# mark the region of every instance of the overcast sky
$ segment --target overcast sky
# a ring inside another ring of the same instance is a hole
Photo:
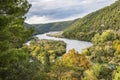
[[[27,18],[25,22],[26,22],[30,24],[46,23],[54,22],[59,21],[63,21],[72,20],[78,18],[80,18],[86,15],[91,12],[95,11],[99,9],[109,5],[115,2],[117,0],[28,0],[30,4],[31,2],[32,6],[27,15]]]

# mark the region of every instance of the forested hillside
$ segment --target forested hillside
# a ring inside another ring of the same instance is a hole
[[[92,41],[93,44],[94,45],[84,50],[80,53],[78,52],[74,49],[70,50],[66,52],[65,53],[66,45],[63,41],[45,40],[39,40],[39,39],[35,37],[31,41],[29,45],[26,44],[26,43],[33,33],[33,28],[25,29],[24,26],[25,15],[28,11],[31,6],[28,2],[27,0],[1,0],[0,3],[0,80],[120,80],[120,22],[120,0],[110,6],[90,14],[81,19],[75,20],[74,24],[71,23],[73,22],[67,22],[70,24],[62,23],[50,24],[55,26],[55,25],[60,27],[64,25],[68,25],[72,24],[70,28],[66,30],[65,31],[63,35],[68,38],[73,38],[75,39]],[[57,28],[51,28],[51,30],[55,30]],[[26,24],[29,26],[31,25]],[[77,44],[80,45],[82,44]]]
[[[66,21],[62,22],[56,22],[43,24],[32,24],[30,25],[26,23],[23,25],[25,25],[25,29],[26,27],[27,29],[31,27],[33,27],[35,30],[35,34],[39,34],[51,31],[61,31],[69,27],[74,21]]]
[[[67,28],[64,32],[63,35],[68,38],[83,40],[90,41],[95,34],[98,33],[102,33],[104,30],[111,29],[119,32],[120,30],[120,2],[119,0],[117,1],[113,4],[102,9],[89,14],[81,19],[76,20],[70,27],[71,28]]]
[[[86,57],[90,59],[89,62],[90,60],[91,65],[88,66],[91,68],[87,69],[83,69],[83,74],[80,76],[82,77],[81,80],[119,80],[120,78],[120,22],[120,1],[118,0],[113,4],[102,9],[97,11],[90,14],[89,14],[81,19],[77,20],[74,24],[72,24],[70,28],[66,29],[63,34],[65,37],[75,39],[90,41],[92,41],[93,44],[95,44],[91,47],[83,50],[81,54],[86,56]]]

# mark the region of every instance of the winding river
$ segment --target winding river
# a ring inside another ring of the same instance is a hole
[[[66,49],[67,53],[69,50],[74,48],[76,51],[80,52],[84,49],[89,47],[92,46],[92,43],[84,41],[75,40],[63,38],[59,38],[47,36],[47,34],[54,34],[59,32],[47,32],[49,33],[39,34],[35,36],[39,38],[39,39],[43,39],[54,40],[58,40],[56,41],[60,40],[65,42],[66,44]],[[29,45],[29,42],[28,43]]]

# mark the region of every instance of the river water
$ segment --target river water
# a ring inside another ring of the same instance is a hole
[[[51,40],[55,40],[59,41],[57,40],[64,41],[66,44],[66,49],[67,53],[69,50],[74,48],[76,51],[81,52],[82,52],[82,50],[89,47],[93,45],[92,43],[84,41],[75,40],[63,38],[59,38],[47,36],[47,34],[54,34],[58,32],[47,32],[49,33],[39,34],[35,36],[38,37],[40,39],[46,39]]]

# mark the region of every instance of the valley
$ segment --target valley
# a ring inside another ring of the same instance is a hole
[[[29,24],[25,22],[25,16],[31,7],[32,7],[27,0],[11,0],[13,1],[2,0],[0,3],[0,59],[0,80],[120,80],[120,0],[117,0],[112,4],[94,12],[90,13],[84,17],[69,21],[56,22],[43,24]],[[45,16],[36,17],[32,17],[32,21],[33,20],[40,18],[40,20],[54,20],[54,16],[52,14],[56,12],[51,12],[52,10],[57,9],[51,4],[52,9],[50,12],[51,17],[49,18]],[[46,5],[50,4],[51,0],[41,0],[37,3],[44,3],[50,2]],[[61,8],[65,5],[55,5],[56,7],[60,6],[57,11],[61,11],[60,13],[62,14]],[[46,7],[42,9],[38,8],[42,11],[41,14],[50,8]],[[69,5],[64,4],[68,6],[76,7],[76,5],[73,6],[74,3],[70,3]],[[31,11],[37,15],[37,9]],[[60,16],[56,15],[60,18],[67,16],[69,14]],[[89,1],[85,0],[84,4],[89,3]],[[37,4],[35,0],[31,3]],[[97,4],[99,1],[102,5],[101,1],[98,0]],[[30,12],[29,17],[32,15]],[[65,10],[69,10],[66,7]],[[70,1],[65,0],[68,2]],[[78,6],[77,9],[78,11]]]

